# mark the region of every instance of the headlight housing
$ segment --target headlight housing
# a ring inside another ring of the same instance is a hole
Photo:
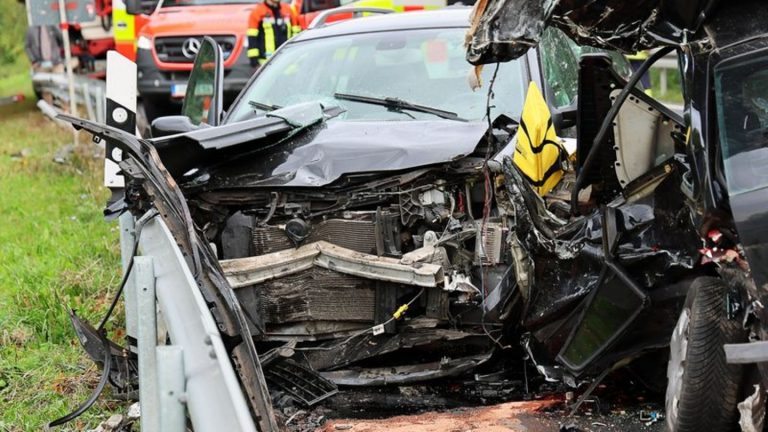
[[[137,48],[139,49],[143,49],[147,50],[151,49],[151,39],[145,36],[139,36],[137,43]]]

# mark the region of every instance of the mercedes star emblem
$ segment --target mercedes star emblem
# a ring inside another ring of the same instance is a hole
[[[182,52],[184,56],[188,58],[193,59],[198,52],[200,48],[201,44],[200,40],[193,38],[189,38],[183,42],[182,47]]]

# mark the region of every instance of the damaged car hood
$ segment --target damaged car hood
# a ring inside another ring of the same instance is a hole
[[[642,0],[631,2],[620,0],[484,0],[476,3],[467,40],[467,60],[475,65],[509,61],[522,55],[530,47],[538,43],[545,28],[551,25],[562,30],[578,43],[595,47],[618,50],[630,53],[651,47],[683,43],[700,28],[704,22],[713,12],[720,0]]]
[[[270,186],[301,187],[319,187],[327,185],[348,174],[397,171],[448,162],[462,158],[473,152],[487,130],[487,124],[483,122],[423,121],[383,122],[347,121],[332,120],[312,127],[278,146],[270,147],[267,151],[254,153],[202,171],[196,175],[205,179],[206,188]]]

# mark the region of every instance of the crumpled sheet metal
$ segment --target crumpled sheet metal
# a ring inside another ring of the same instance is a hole
[[[628,52],[633,52],[647,47],[650,42],[644,35],[648,27],[653,25],[659,18],[660,12],[659,7],[663,0],[637,0],[633,1],[617,0],[559,0],[559,3],[551,18],[551,24],[561,29],[578,43]]]
[[[467,60],[471,63],[476,65],[502,61],[510,61],[523,55],[529,48],[537,45],[546,26],[546,22],[558,0],[481,0],[476,3],[471,19],[472,24],[467,36]]]
[[[476,4],[471,26],[467,36],[467,61],[476,65],[510,61],[524,54],[528,47],[536,45],[546,27],[551,25],[559,28],[580,44],[632,53],[640,50],[663,45],[682,43],[686,40],[686,33],[694,33],[717,4],[719,0],[694,0],[688,1],[654,0],[482,0]]]
[[[493,353],[492,349],[488,353],[472,356],[453,359],[446,358],[439,361],[402,366],[342,370],[322,372],[319,374],[337,385],[352,386],[369,386],[402,385],[416,383],[428,380],[457,376],[473,369],[489,360]]]
[[[289,140],[276,149],[242,156],[231,163],[214,168],[210,171],[211,179],[207,187],[214,189],[221,187],[324,187],[348,174],[394,171],[409,169],[457,160],[471,154],[486,133],[487,125],[484,121],[464,122],[439,120],[433,121],[373,122],[359,121],[354,122],[332,121],[317,125]]]

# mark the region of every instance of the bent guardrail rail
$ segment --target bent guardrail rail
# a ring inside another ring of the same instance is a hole
[[[142,432],[184,432],[188,416],[196,432],[239,431],[257,431],[238,379],[215,322],[188,266],[168,227],[161,218],[152,218],[143,225],[138,243],[141,255],[135,257],[133,276],[126,288],[126,304],[126,320],[136,324],[139,365],[139,380]],[[158,344],[158,316],[162,317],[170,345]],[[121,218],[122,233],[130,238],[134,234],[125,218]]]
[[[106,85],[104,81],[81,76],[75,76],[75,101],[77,105],[84,106],[86,110],[88,119],[100,123],[105,123],[105,118],[106,108],[104,104]],[[43,92],[49,92],[57,99],[68,105],[70,100],[68,79],[65,74],[38,72],[32,75],[33,86]]]

